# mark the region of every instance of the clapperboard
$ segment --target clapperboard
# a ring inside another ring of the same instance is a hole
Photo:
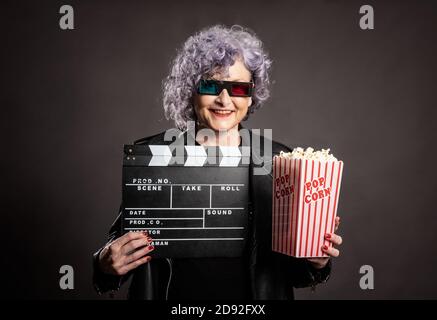
[[[247,221],[249,197],[249,175],[250,147],[221,147],[183,146],[173,147],[166,145],[124,145],[124,153],[122,187],[123,193],[122,233],[147,230],[153,239],[155,250],[150,254],[154,257],[233,257],[242,255],[247,235]]]

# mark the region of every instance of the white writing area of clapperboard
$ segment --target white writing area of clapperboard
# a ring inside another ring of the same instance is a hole
[[[231,257],[241,255],[246,241],[249,194],[249,171],[250,147],[218,147],[184,146],[183,155],[176,155],[176,150],[166,145],[125,145],[124,149],[122,189],[123,199],[122,233],[147,230],[154,240],[155,249],[151,255],[155,257]]]

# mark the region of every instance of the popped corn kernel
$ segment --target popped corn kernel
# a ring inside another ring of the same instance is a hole
[[[315,151],[313,147],[307,147],[305,151],[302,147],[297,147],[292,150],[292,152],[285,152],[281,151],[280,153],[280,157],[290,158],[297,159],[318,160],[321,161],[338,161],[336,157],[332,154],[330,154],[330,149],[323,149]]]

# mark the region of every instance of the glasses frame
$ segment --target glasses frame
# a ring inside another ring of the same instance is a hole
[[[223,90],[223,89],[227,89],[229,95],[235,97],[252,97],[255,85],[253,81],[248,82],[230,81],[219,80],[211,79],[201,79],[198,84],[197,87],[197,93],[201,95],[212,95],[216,96],[220,95]],[[211,83],[215,84],[218,88],[218,92],[217,94],[207,93],[201,93],[200,88],[202,83]],[[233,95],[231,90],[233,85],[248,85],[248,89],[249,91],[247,95]]]

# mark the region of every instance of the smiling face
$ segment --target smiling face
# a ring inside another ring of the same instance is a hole
[[[200,95],[196,93],[194,100],[195,101],[194,106],[197,120],[202,128],[209,128],[215,131],[224,130],[238,130],[238,125],[246,115],[252,102],[252,97],[231,97],[225,88],[218,96],[210,95]],[[236,59],[235,63],[229,67],[229,71],[228,78],[223,78],[218,74],[212,77],[211,79],[228,81],[251,82],[251,73],[240,59]]]

